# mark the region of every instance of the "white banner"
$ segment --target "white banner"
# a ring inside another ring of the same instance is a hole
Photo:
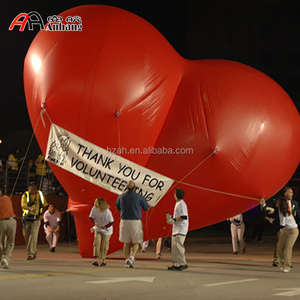
[[[52,123],[49,135],[46,153],[46,160],[90,182],[114,193],[119,194],[123,193],[129,180],[133,180],[137,187],[136,192],[142,194],[151,206],[155,206],[161,199],[173,184],[173,180],[158,173],[152,171],[95,145],[60,127]]]

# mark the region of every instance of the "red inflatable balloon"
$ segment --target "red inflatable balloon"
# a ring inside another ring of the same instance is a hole
[[[82,31],[40,31],[30,46],[25,60],[24,73],[25,92],[30,116],[41,149],[45,153],[51,122],[102,148],[122,148],[122,157],[175,180],[173,186],[159,203],[143,216],[145,239],[170,235],[171,231],[165,220],[165,210],[173,211],[175,202],[173,196],[175,187],[185,188],[190,220],[190,230],[210,225],[256,206],[260,197],[269,198],[282,188],[293,174],[299,162],[300,148],[300,124],[299,115],[290,98],[278,84],[262,73],[248,66],[236,62],[221,60],[190,61],[180,57],[161,34],[146,21],[133,14],[118,8],[98,5],[73,8],[60,14],[64,21],[67,16],[80,16],[82,20]],[[115,218],[114,233],[111,239],[110,251],[118,250],[122,246],[118,239],[119,212],[115,211],[116,195],[49,163],[55,174],[69,195],[69,209],[74,212],[80,253],[84,257],[91,257],[93,236],[89,230],[88,215],[96,197],[102,196],[109,202]],[[125,153],[125,149],[137,148],[141,149],[154,147],[153,153]],[[46,108],[42,123],[40,119],[42,107]],[[178,154],[170,154],[171,149]]]

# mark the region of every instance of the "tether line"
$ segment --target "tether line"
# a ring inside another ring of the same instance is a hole
[[[225,195],[237,197],[241,198],[245,198],[247,199],[259,201],[259,199],[257,198],[246,196],[236,194],[227,192],[220,191],[212,189],[202,187],[195,185],[180,181],[180,182],[175,180],[175,182],[177,182],[181,184],[193,187],[199,189],[205,190],[207,191],[216,193]]]
[[[21,166],[18,171],[17,177],[14,183],[13,189],[12,189],[10,197],[14,194],[14,191],[16,187],[18,180],[20,176],[20,174],[22,170],[27,156],[29,151],[29,149],[31,145],[33,138],[35,134],[35,132],[41,117],[41,116],[42,111],[39,115],[39,117],[34,128],[33,133],[31,137],[27,148],[25,154],[24,158],[23,158]]]

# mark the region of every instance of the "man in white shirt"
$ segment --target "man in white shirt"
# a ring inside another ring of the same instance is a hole
[[[46,236],[46,239],[49,244],[50,248],[50,252],[55,252],[55,248],[56,248],[59,237],[59,233],[61,225],[61,213],[55,208],[54,204],[50,204],[47,211],[45,212],[43,216],[44,224],[44,228]]]
[[[185,257],[185,249],[184,244],[185,240],[188,230],[189,223],[188,216],[188,212],[187,205],[183,199],[186,192],[182,189],[176,189],[174,195],[176,202],[173,217],[167,212],[167,224],[173,224],[172,237],[172,249],[173,265],[170,267],[168,267],[168,270],[176,270],[180,271],[188,268]]]

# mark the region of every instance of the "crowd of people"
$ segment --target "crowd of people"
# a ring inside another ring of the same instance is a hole
[[[28,190],[22,194],[21,199],[22,217],[21,221],[22,227],[22,231],[26,244],[27,260],[35,260],[37,257],[37,251],[38,235],[42,220],[46,239],[49,245],[51,252],[55,252],[59,236],[61,225],[61,214],[55,207],[53,203],[48,204],[45,196],[41,190],[39,190],[36,181],[31,181],[28,186]],[[143,195],[135,192],[136,187],[134,181],[128,181],[126,192],[118,196],[116,203],[116,209],[120,211],[120,223],[119,240],[124,244],[125,268],[135,268],[135,257],[140,245],[144,240],[142,218],[142,210],[146,211],[150,209],[150,206]],[[108,203],[102,197],[96,198],[93,206],[90,212],[89,219],[92,225],[91,231],[94,235],[93,251],[93,255],[96,260],[93,263],[94,266],[106,266],[106,258],[109,247],[109,241],[113,231],[114,219]],[[172,240],[172,245],[173,265],[167,270],[183,270],[188,268],[185,257],[185,249],[184,244],[188,229],[188,215],[187,206],[183,199],[185,192],[181,189],[176,189],[174,195],[176,202],[173,217],[167,212],[166,222],[173,225]],[[3,194],[0,189],[0,250],[1,264],[2,268],[7,269],[11,258],[15,239],[17,218],[13,210],[12,202],[9,196]],[[161,250],[162,237],[156,241]]]
[[[22,231],[26,244],[27,260],[35,260],[37,256],[37,247],[39,230],[41,225],[42,218],[44,222],[44,229],[47,242],[49,243],[50,251],[55,253],[55,248],[57,244],[59,236],[59,232],[61,224],[61,214],[55,207],[53,203],[48,204],[42,191],[38,190],[36,182],[30,182],[28,186],[28,190],[22,195],[21,199],[22,217],[21,221],[22,227]],[[2,268],[7,269],[9,268],[9,262],[12,256],[12,251],[14,248],[15,239],[17,224],[17,218],[13,210],[12,202],[10,197],[2,194],[2,190],[0,188],[0,250],[1,264]],[[49,208],[45,211],[46,206]]]
[[[0,159],[0,187],[5,193],[10,195],[15,194],[22,194],[24,190],[27,186],[29,182],[34,181],[36,182],[38,187],[46,193],[54,193],[58,195],[66,195],[62,187],[56,179],[48,165],[43,154],[39,154],[36,158],[32,157],[25,161],[24,157],[20,155],[20,151],[18,149],[14,152],[10,153],[6,159]]]
[[[26,244],[27,260],[35,260],[37,256],[37,247],[38,235],[42,218],[46,238],[51,252],[55,253],[61,226],[61,213],[55,207],[53,203],[48,204],[45,196],[35,181],[29,183],[28,189],[21,197],[22,219],[22,230]],[[276,201],[272,200],[270,204],[263,198],[259,200],[262,214],[276,229],[278,240],[275,247],[273,262],[274,267],[280,266],[284,273],[290,272],[292,267],[292,258],[293,248],[299,233],[300,215],[298,202],[292,199],[294,195],[292,187],[285,187],[281,196]],[[135,257],[141,244],[143,252],[147,246],[144,240],[142,217],[142,210],[147,211],[151,209],[144,196],[136,192],[135,182],[129,180],[125,192],[118,196],[115,205],[116,210],[120,211],[119,240],[124,244],[123,249],[125,261],[124,268],[135,268]],[[175,204],[173,214],[166,213],[166,223],[172,226],[171,245],[166,246],[172,251],[173,264],[167,270],[181,271],[187,269],[188,265],[186,260],[184,243],[189,229],[188,207],[184,199],[186,192],[182,189],[176,189],[174,193]],[[109,242],[113,233],[114,219],[109,205],[104,198],[97,197],[89,215],[89,219],[92,225],[90,231],[94,234],[93,253],[95,260],[91,265],[105,267],[107,263],[106,259],[109,248]],[[11,199],[0,190],[0,251],[1,265],[3,269],[9,268],[9,263],[12,256],[16,231],[16,216],[13,210]],[[233,254],[244,254],[246,250],[244,238],[245,226],[242,213],[229,218],[232,241]],[[156,258],[160,258],[163,238],[159,238],[154,241],[156,248]],[[164,243],[168,242],[166,237]]]

